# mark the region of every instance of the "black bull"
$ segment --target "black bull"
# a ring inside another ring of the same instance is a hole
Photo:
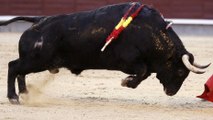
[[[188,75],[190,71],[197,73],[203,73],[202,68],[205,68],[209,65],[203,66],[195,64],[193,55],[187,51],[179,38],[171,27],[167,27],[168,24],[157,10],[145,5],[140,13],[120,35],[117,39],[107,46],[104,52],[101,52],[101,48],[104,46],[106,38],[109,35],[125,13],[130,7],[132,3],[124,3],[115,5],[107,6],[91,11],[82,12],[70,14],[44,17],[18,17],[0,24],[1,25],[5,25],[18,20],[22,20],[34,23],[29,29],[24,32],[19,41],[19,58],[13,61],[9,62],[8,79],[8,93],[7,95],[11,103],[18,103],[18,96],[15,91],[15,80],[17,77],[19,93],[27,93],[25,81],[25,76],[30,73],[34,73],[48,70],[52,73],[57,73],[59,68],[64,67],[68,69],[73,73],[79,75],[83,70],[90,69],[97,69],[118,70],[131,75],[122,81],[122,86],[133,88],[136,88],[142,80],[146,79],[151,73],[156,73],[158,78],[162,84],[167,95],[175,95],[180,88],[184,80]],[[137,9],[141,3],[137,3],[136,5]]]

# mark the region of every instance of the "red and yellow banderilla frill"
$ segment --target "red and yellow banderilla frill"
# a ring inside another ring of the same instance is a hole
[[[142,9],[144,5],[141,5],[133,14],[128,17],[129,14],[135,6],[136,4],[137,3],[132,3],[132,5],[126,13],[121,19],[120,21],[116,26],[109,36],[107,37],[106,42],[102,49],[101,48],[102,53],[108,45],[113,41],[111,40],[117,39],[119,35],[132,21],[139,13]]]

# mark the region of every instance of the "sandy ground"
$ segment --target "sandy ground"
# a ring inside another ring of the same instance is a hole
[[[136,90],[121,87],[120,83],[123,78],[127,77],[127,75],[117,71],[93,70],[84,71],[80,76],[75,76],[65,69],[61,69],[59,74],[53,75],[49,74],[49,72],[45,72],[27,75],[27,82],[30,92],[28,96],[21,96],[21,105],[11,105],[6,98],[7,66],[8,62],[17,58],[18,54],[17,49],[17,43],[21,33],[0,33],[0,111],[0,120],[113,120],[182,120],[209,120],[213,119],[213,103],[201,100],[195,97],[204,91],[204,84],[213,72],[213,65],[208,68],[206,74],[199,75],[191,73],[187,78],[177,95],[170,97],[164,94],[162,85],[160,84],[158,79],[156,79],[154,74],[144,81],[140,85]],[[197,62],[202,63],[213,63],[213,38],[209,37],[204,38],[194,37],[181,37],[187,49],[194,54]]]

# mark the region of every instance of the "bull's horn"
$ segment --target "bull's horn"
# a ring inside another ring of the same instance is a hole
[[[186,67],[187,68],[191,71],[197,74],[202,74],[206,72],[203,70],[201,70],[192,65],[189,61],[189,56],[185,54],[182,56],[182,60],[184,64]]]
[[[208,67],[212,64],[210,63],[207,65],[201,65],[197,63],[194,62],[193,65],[194,66],[198,68],[203,69]]]

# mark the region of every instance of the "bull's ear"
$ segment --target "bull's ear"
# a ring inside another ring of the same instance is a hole
[[[166,30],[170,28],[172,26],[173,22],[171,21],[166,21],[166,22],[167,23]]]

